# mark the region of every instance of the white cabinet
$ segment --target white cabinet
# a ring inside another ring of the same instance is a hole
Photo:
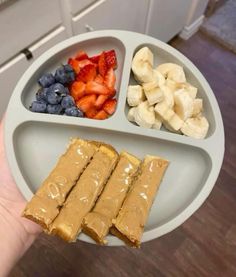
[[[144,33],[145,31],[146,22],[149,4],[149,0],[102,0],[98,1],[93,5],[77,16],[72,18],[72,29],[74,34],[84,33],[88,31],[104,29],[117,29],[133,31],[137,32]]]
[[[68,4],[70,11],[70,13],[74,15],[79,13],[80,12],[85,9],[92,4],[96,2],[96,0],[68,0]],[[66,1],[64,0],[63,0],[61,1]]]
[[[60,2],[57,0],[39,0],[41,1],[33,0],[19,0],[15,1],[10,1],[9,4],[4,7],[0,9],[0,39],[1,43],[0,50],[0,65],[4,62],[18,53],[23,49],[50,32],[62,23],[60,8]]]
[[[15,87],[18,81],[25,71],[35,59],[52,46],[66,38],[66,33],[64,27],[59,27],[54,31],[49,34],[41,40],[34,44],[27,49],[33,54],[33,58],[27,61],[25,54],[19,54],[15,57],[0,67],[0,95],[1,99],[0,104],[0,118],[1,118],[6,109],[8,102]]]
[[[185,25],[188,16],[188,12],[191,6],[192,1],[180,0],[151,0],[149,17],[147,25],[147,34],[166,42],[168,41],[181,31]]]

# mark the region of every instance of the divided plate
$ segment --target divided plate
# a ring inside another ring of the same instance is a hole
[[[199,71],[187,58],[167,44],[151,37],[131,32],[108,30],[88,33],[77,36],[60,43],[46,52],[30,66],[18,83],[11,98],[7,111],[5,126],[5,141],[7,156],[12,173],[19,188],[27,200],[29,200],[56,163],[60,155],[64,152],[70,137],[78,136],[85,139],[100,140],[111,144],[119,151],[123,149],[141,158],[148,154],[162,156],[171,162],[163,180],[158,194],[152,207],[142,240],[144,242],[158,237],[178,227],[197,210],[207,197],[212,189],[218,176],[222,163],[224,152],[224,133],[223,124],[218,104],[210,87],[205,79]],[[128,121],[126,117],[128,109],[126,102],[126,93],[128,85],[134,83],[131,72],[131,64],[134,53],[143,46],[148,46],[154,54],[155,60],[155,65],[166,62],[172,62],[182,65],[185,71],[187,80],[198,88],[198,96],[204,99],[204,112],[210,124],[208,135],[204,140],[198,140],[163,130],[144,129]],[[27,109],[34,98],[38,87],[37,80],[44,72],[54,72],[59,65],[66,62],[69,57],[74,55],[79,49],[83,49],[91,56],[104,50],[115,49],[118,57],[117,81],[116,83],[118,103],[115,114],[108,119],[102,121],[83,118],[79,118],[56,115],[34,113]],[[115,237],[108,235],[108,246],[124,244]],[[82,233],[77,238],[83,241],[93,242],[89,237]]]

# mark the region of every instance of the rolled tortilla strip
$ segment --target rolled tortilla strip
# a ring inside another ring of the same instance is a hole
[[[141,170],[139,175],[133,184],[125,200],[117,217],[113,222],[114,226],[111,228],[111,232],[123,240],[128,244],[134,247],[139,247],[141,242],[141,238],[143,233],[144,227],[148,217],[150,209],[154,200],[155,196],[160,184],[166,169],[168,165],[168,161],[164,160],[161,158],[153,156],[146,156],[141,166]]]
[[[118,157],[117,152],[110,146],[106,145],[102,145],[99,149],[95,154],[92,160],[83,173],[75,186],[69,195],[64,205],[59,214],[55,220],[52,224],[50,230],[52,234],[56,234],[68,242],[75,241],[75,240],[81,229],[82,220],[86,215],[93,207],[98,197],[102,191],[106,183],[116,164]]]
[[[28,204],[23,212],[23,216],[41,225],[43,228],[48,229],[49,226],[56,217],[58,215],[59,211],[72,187],[76,184],[76,182],[98,148],[96,144],[91,142],[86,141],[81,139],[73,139],[69,145],[67,150],[59,159],[55,167],[40,187],[36,193]]]
[[[104,239],[112,225],[112,220],[115,219],[126,196],[129,188],[138,170],[141,161],[134,156],[126,152],[121,152],[119,160],[116,167],[113,172],[104,190],[98,200],[92,212],[88,213],[85,217],[83,221],[83,231],[90,236],[97,242],[100,244],[105,244],[106,242]]]

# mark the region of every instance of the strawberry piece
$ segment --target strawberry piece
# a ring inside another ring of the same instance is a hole
[[[115,51],[114,49],[106,52],[105,51],[105,56],[106,64],[108,69],[111,68],[115,69],[116,67],[117,69],[117,60]]]
[[[103,84],[104,80],[104,78],[99,74],[95,77],[94,81],[100,84]]]
[[[104,102],[110,97],[106,95],[102,95],[102,94],[98,96],[95,103],[95,107],[98,109],[101,109],[104,103]]]
[[[108,114],[103,110],[101,110],[92,118],[94,119],[103,120],[108,118]]]
[[[94,107],[92,107],[85,112],[85,116],[88,118],[94,118],[94,117],[98,112],[98,110]]]
[[[98,65],[98,70],[100,74],[100,75],[104,77],[105,76],[107,71],[107,67],[105,57],[105,52],[102,52],[102,53],[99,58]]]
[[[77,74],[79,73],[80,69],[79,62],[77,60],[70,58],[69,58],[67,63],[70,65],[71,65],[71,66]]]
[[[86,87],[85,83],[84,83],[80,81],[77,81],[73,82],[70,88],[70,92],[72,97],[73,97],[75,101],[79,100],[80,98],[84,96],[85,92],[85,87]]]
[[[86,84],[85,93],[88,94],[98,94],[109,95],[110,91],[109,88],[108,88],[104,85],[98,83],[94,81],[90,81]]]
[[[80,51],[76,54],[75,59],[79,61],[86,59],[88,59],[88,57],[87,53],[83,51]]]
[[[93,64],[92,65],[94,64],[90,61],[91,60],[86,59],[78,61],[78,64],[80,68],[82,68],[87,65],[89,64]]]
[[[96,64],[98,64],[99,58],[100,58],[100,54],[95,56],[89,57],[89,59],[90,61]]]
[[[109,97],[109,98],[113,98],[116,94],[116,89],[112,89],[114,90],[110,90]]]
[[[103,110],[110,115],[111,115],[115,112],[117,103],[117,100],[115,99],[110,99],[106,100],[103,106]]]
[[[79,73],[76,78],[79,81],[85,82],[86,84],[86,82],[93,81],[96,76],[96,70],[95,65],[91,64],[88,64],[81,68],[81,69]]]
[[[92,95],[88,95],[84,96],[77,101],[76,104],[79,109],[86,113],[87,112],[93,107],[94,107],[94,106],[96,99],[96,95],[94,94],[90,94]]]
[[[109,89],[113,90],[115,85],[116,79],[116,78],[113,68],[110,68],[107,72],[104,79],[104,83]]]

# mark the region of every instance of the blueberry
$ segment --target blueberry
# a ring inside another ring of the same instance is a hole
[[[48,73],[46,73],[40,77],[38,81],[38,82],[41,86],[45,88],[46,87],[48,87],[55,83],[55,79],[53,75],[54,74]]]
[[[50,114],[61,114],[63,113],[63,109],[60,104],[54,105],[48,104],[47,107],[47,112]]]
[[[38,101],[33,101],[30,107],[28,108],[33,112],[43,113],[46,112],[47,106],[48,105],[44,102]]]
[[[58,68],[55,73],[55,77],[56,81],[62,84],[68,84],[75,80],[75,74],[73,69],[70,65],[66,64],[68,65],[64,65]]]
[[[68,95],[64,97],[63,98],[61,102],[61,106],[65,109],[72,107],[75,105],[75,102],[73,97],[69,95]]]
[[[76,107],[75,106],[65,109],[65,114],[69,116],[79,117],[83,117],[83,112]]]
[[[65,95],[69,94],[69,92],[68,88],[64,87],[61,83],[56,83],[54,84],[49,87],[49,91],[52,92],[53,92],[61,96],[65,96]]]
[[[54,92],[50,91],[48,91],[47,94],[47,101],[48,103],[53,105],[58,104],[61,102],[62,98],[63,97]]]
[[[47,102],[47,94],[48,88],[40,88],[36,94],[36,100],[39,101],[43,102]]]

